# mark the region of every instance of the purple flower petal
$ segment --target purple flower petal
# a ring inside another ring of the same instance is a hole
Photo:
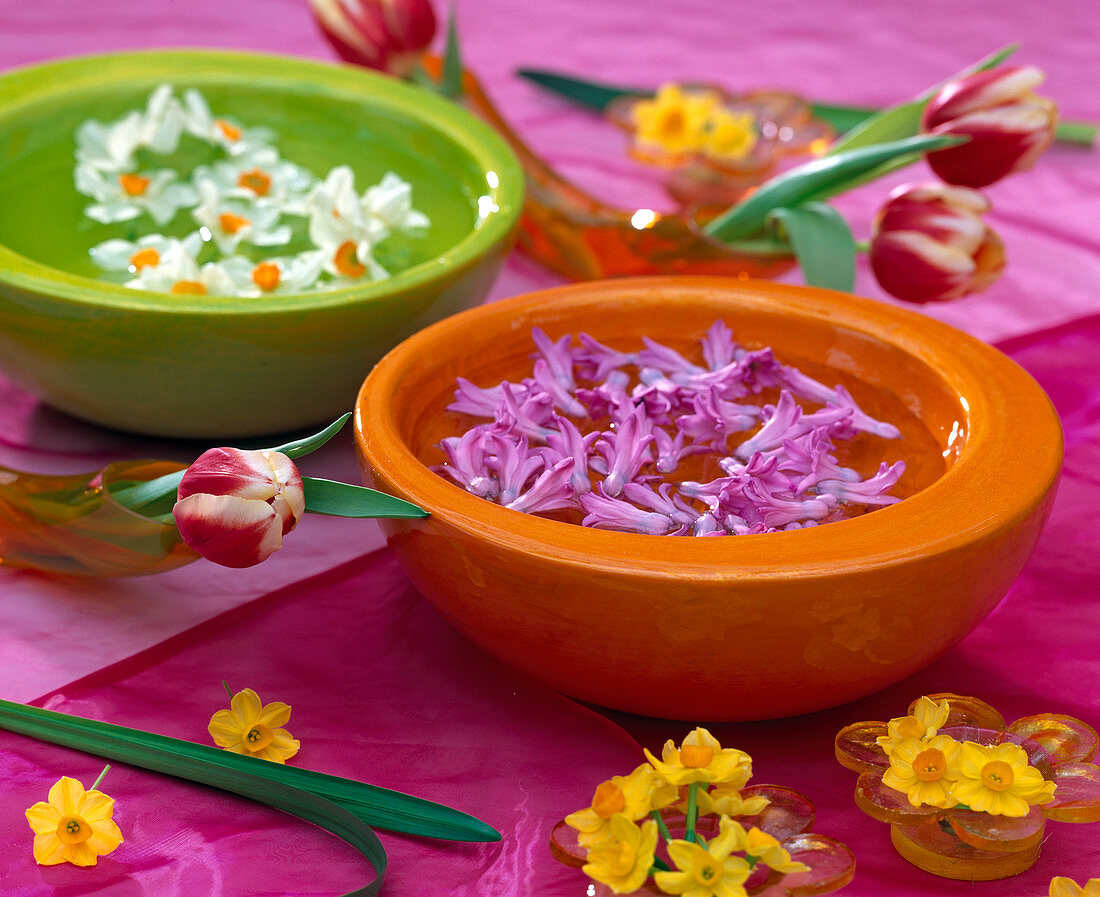
[[[570,479],[575,463],[572,458],[564,458],[550,468],[544,470],[536,479],[529,489],[505,506],[511,509],[529,513],[543,512],[576,506],[576,501],[570,483]]]
[[[582,522],[584,526],[653,535],[666,535],[673,529],[673,523],[669,518],[659,513],[643,510],[628,502],[606,495],[600,486],[597,492],[587,494],[580,497],[580,502],[586,514]]]

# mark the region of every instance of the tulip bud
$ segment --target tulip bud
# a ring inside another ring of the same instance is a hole
[[[310,0],[314,14],[326,37],[345,61],[404,77],[434,37],[437,25],[435,14],[429,0]]]
[[[1034,66],[1006,67],[978,72],[947,84],[928,103],[923,113],[922,130],[937,135],[969,136],[968,142],[930,153],[927,161],[935,173],[948,183],[972,187],[986,186],[1014,172],[1029,169],[1054,140],[1058,109],[1052,101],[1032,92],[1044,80],[1044,74]]]
[[[305,497],[302,478],[289,456],[273,451],[246,451],[233,448],[214,448],[203,453],[184,474],[178,489],[178,499],[172,512],[183,541],[204,557],[223,566],[244,567],[256,565],[282,546],[282,537],[293,529],[304,512]]]
[[[1005,262],[1002,240],[978,217],[992,206],[980,192],[967,188],[930,183],[904,186],[894,190],[875,220],[870,249],[870,263],[879,284],[891,295],[904,300],[921,303],[948,300],[985,289],[999,277]]]

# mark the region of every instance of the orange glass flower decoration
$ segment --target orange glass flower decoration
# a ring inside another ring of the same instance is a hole
[[[842,765],[859,773],[854,802],[865,814],[891,825],[891,839],[898,853],[913,865],[939,876],[959,880],[991,880],[1014,876],[1031,867],[1038,857],[1047,819],[1083,823],[1100,821],[1100,767],[1092,763],[1098,748],[1097,730],[1072,716],[1045,714],[1021,718],[1008,726],[1000,713],[981,699],[946,693],[919,699],[909,707],[909,716],[900,720],[859,722],[841,729],[835,740],[835,755]],[[910,741],[922,741],[923,752],[913,754],[911,766],[916,779],[943,779],[971,803],[954,800],[925,803],[910,797],[931,793],[914,783],[907,793],[897,758],[887,754],[912,754]],[[947,701],[947,716],[935,731],[907,741],[905,720],[918,718],[922,706]],[[970,754],[953,761],[945,745],[953,740]],[[982,769],[966,769],[983,747],[986,751]]]

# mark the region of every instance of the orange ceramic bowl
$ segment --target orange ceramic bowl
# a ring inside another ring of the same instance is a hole
[[[365,482],[431,510],[426,521],[383,520],[389,543],[414,585],[465,635],[495,657],[570,696],[631,712],[691,720],[758,720],[817,710],[861,697],[921,669],[975,628],[1007,592],[1038,540],[1063,459],[1060,423],[1046,395],[1028,374],[999,351],[932,319],[866,299],[817,289],[716,278],[682,277],[603,281],[556,288],[484,306],[447,318],[404,341],[378,364],[360,390],[356,412],[357,445]],[[902,427],[903,441],[880,440],[883,458],[907,460],[901,502],[855,518],[803,530],[718,538],[678,538],[603,531],[525,515],[475,497],[429,469],[443,460],[438,441],[458,431],[457,415],[445,411],[459,374],[484,387],[529,374],[533,325],[555,338],[584,331],[617,348],[635,349],[646,334],[686,352],[719,317],[750,348],[772,346],[779,359],[831,384],[843,383],[868,412]]]

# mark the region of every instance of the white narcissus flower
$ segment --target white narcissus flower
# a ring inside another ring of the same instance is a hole
[[[206,228],[221,253],[228,255],[234,253],[242,243],[257,246],[283,246],[291,239],[291,227],[280,224],[280,209],[277,204],[261,203],[224,195],[212,181],[206,180],[199,183],[200,202],[192,211],[192,216],[197,223]]]
[[[183,245],[168,250],[157,265],[142,267],[135,278],[125,283],[128,287],[156,292],[169,293],[180,295],[216,295],[233,296],[237,294],[235,283],[221,264],[212,262],[199,266]]]
[[[246,567],[259,563],[281,547],[283,537],[295,528],[305,509],[304,485],[297,468],[287,455],[273,451],[247,451],[224,447],[207,450],[188,468],[179,485],[177,501],[172,512],[183,540],[203,557],[225,566]]]
[[[183,93],[183,103],[185,110],[185,130],[200,139],[222,147],[232,156],[248,153],[260,146],[267,145],[274,136],[270,129],[258,127],[254,128],[246,128],[226,118],[215,117],[205,99],[197,90],[189,89]]]
[[[222,266],[235,283],[238,296],[259,296],[269,294],[295,294],[317,289],[319,278],[324,268],[324,255],[320,250],[304,252],[290,258],[274,258],[258,261],[235,255],[223,261]]]
[[[182,252],[195,260],[202,248],[203,243],[201,235],[196,231],[181,239],[155,234],[140,237],[135,241],[116,239],[105,241],[94,247],[90,252],[93,262],[105,270],[116,272],[128,272],[136,274],[145,268],[158,266],[164,257],[170,257],[172,252]]]
[[[85,208],[85,214],[92,219],[105,224],[134,219],[147,212],[158,225],[162,226],[172,220],[180,208],[193,205],[197,198],[196,190],[190,185],[178,182],[178,176],[174,171],[163,169],[142,173],[135,172],[107,173],[85,163],[78,163],[75,172],[76,190],[96,201]]]
[[[368,275],[371,281],[388,277],[388,272],[373,259],[372,246],[386,235],[384,227],[379,221],[364,214],[359,194],[355,191],[354,174],[348,166],[338,166],[314,189],[307,200],[310,240],[325,253],[325,270],[337,278],[348,280],[358,280]]]
[[[378,184],[368,188],[363,195],[361,206],[365,216],[378,222],[388,232],[422,230],[431,225],[428,216],[412,207],[412,189],[410,184],[392,172],[387,172]]]
[[[108,125],[95,120],[87,120],[77,128],[75,157],[79,166],[85,166],[96,171],[112,174],[133,169],[135,165],[134,156],[142,141],[143,134],[141,113],[135,111]]]
[[[162,155],[174,153],[178,148],[185,123],[185,114],[179,99],[174,96],[172,87],[167,84],[161,84],[151,93],[140,122],[141,134],[140,146],[146,147],[155,153]]]
[[[279,207],[283,214],[306,215],[305,199],[318,181],[309,171],[281,158],[275,148],[264,146],[231,158],[196,168],[192,176],[194,183],[211,182],[223,196],[270,204]]]

